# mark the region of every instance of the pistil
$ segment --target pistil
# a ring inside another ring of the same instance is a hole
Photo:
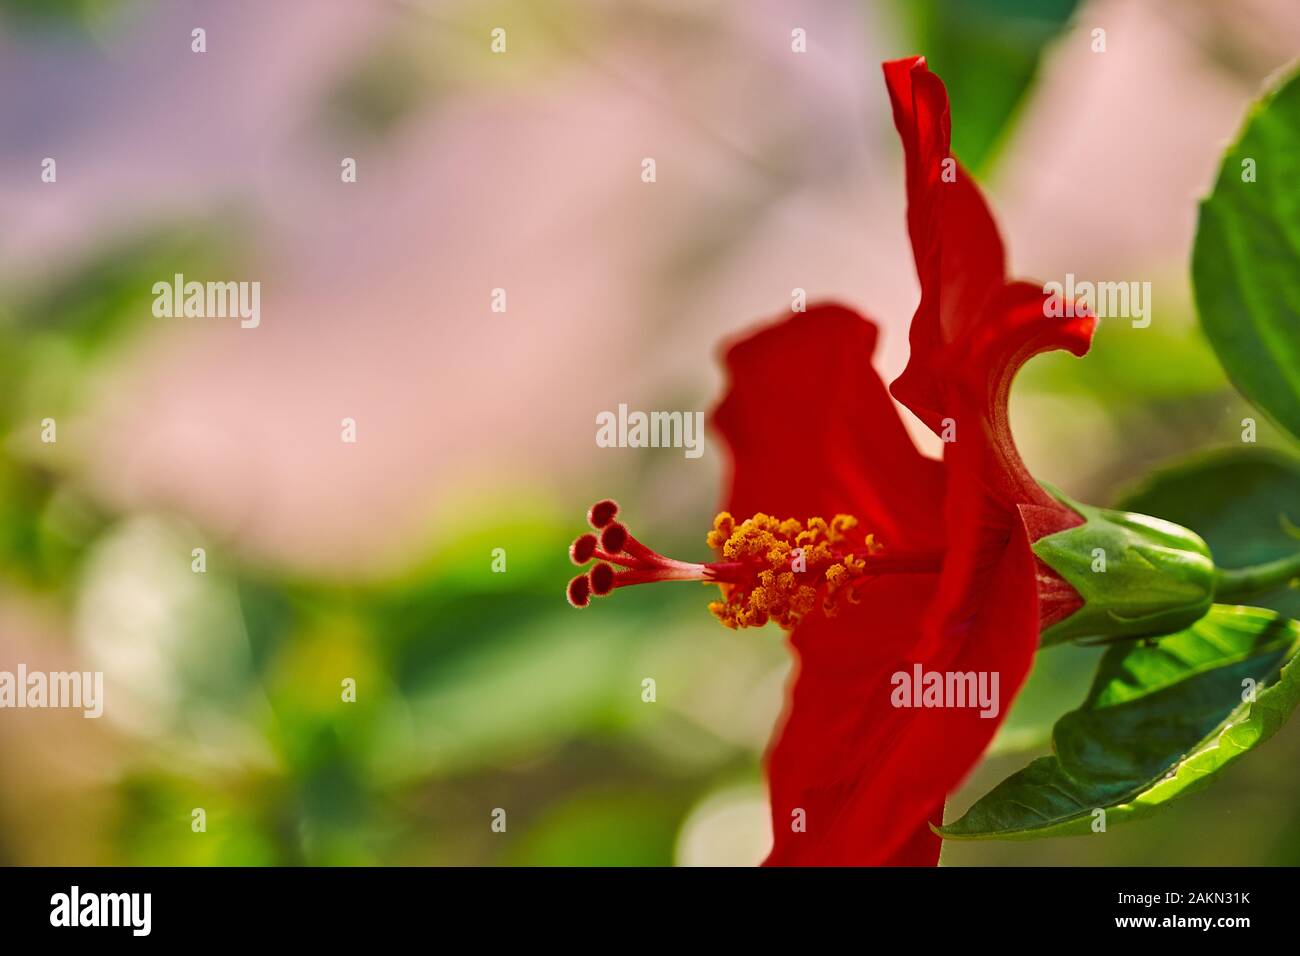
[[[570,558],[579,566],[597,562],[587,572],[569,581],[567,598],[575,607],[587,607],[592,596],[603,596],[620,587],[669,581],[697,581],[720,586],[722,600],[711,603],[710,610],[729,627],[761,626],[771,620],[790,629],[816,607],[833,616],[841,598],[856,603],[861,585],[880,574],[937,573],[942,559],[939,553],[889,553],[872,535],[859,532],[856,518],[838,514],[829,522],[821,518],[780,520],[760,513],[737,524],[730,514],[719,513],[707,538],[709,546],[719,552],[722,560],[705,563],[684,562],[663,556],[638,540],[618,518],[618,505],[608,498],[593,505],[587,515],[593,531],[579,536],[570,547]]]

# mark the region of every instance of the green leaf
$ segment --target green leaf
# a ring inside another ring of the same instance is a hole
[[[1202,202],[1192,261],[1192,276],[1200,321],[1228,375],[1242,393],[1294,436],[1300,439],[1300,193],[1294,186],[1300,178],[1300,74],[1294,74],[1253,107],[1238,142],[1227,151],[1212,195]]]
[[[1115,645],[1102,659],[1089,696],[1080,708],[1061,717],[1053,731],[1053,755],[1037,759],[976,802],[961,818],[938,831],[947,839],[1027,839],[1092,833],[1095,810],[1104,807],[1107,826],[1148,816],[1180,796],[1199,790],[1236,759],[1274,734],[1300,701],[1300,669],[1292,659],[1300,646],[1300,624],[1263,609],[1216,605],[1202,621],[1155,643]],[[1244,700],[1247,679],[1256,681],[1254,702]]]
[[[1017,694],[1010,709],[985,753],[986,758],[1039,753],[1049,744],[1054,723],[1061,714],[1062,701],[1076,700],[1085,696],[1090,686],[1092,671],[1105,650],[1101,647],[1066,643],[1052,649],[1052,653],[1038,655],[1028,679]]]
[[[1156,472],[1122,496],[1116,508],[1151,515],[1194,529],[1208,543],[1216,565],[1222,568],[1238,568],[1268,563],[1300,551],[1300,542],[1287,530],[1300,525],[1300,460],[1268,449],[1243,447],[1201,454]],[[1274,609],[1285,616],[1300,619],[1300,589],[1282,587],[1250,597],[1251,605]]]

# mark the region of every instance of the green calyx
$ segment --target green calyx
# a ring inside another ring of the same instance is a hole
[[[1037,556],[1075,589],[1084,600],[1084,607],[1041,633],[1042,647],[1082,638],[1114,640],[1162,635],[1186,628],[1204,616],[1214,603],[1218,575],[1207,544],[1195,533],[1179,525],[1150,516],[1093,507],[1070,500],[1053,487],[1045,486],[1052,495],[1086,519],[1083,525],[1040,538],[1032,547]]]

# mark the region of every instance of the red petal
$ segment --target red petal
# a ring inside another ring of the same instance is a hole
[[[945,479],[914,449],[870,367],[875,328],[847,310],[829,307],[791,319],[732,348],[727,357],[735,385],[714,418],[733,449],[732,511],[745,515],[758,510],[798,517],[849,510],[890,543],[919,530],[925,540],[947,546],[942,575],[879,579],[837,618],[807,617],[791,638],[800,662],[785,719],[768,759],[775,843],[769,863],[926,864],[937,860],[939,842],[926,825],[941,816],[943,800],[978,760],[1028,673],[1038,640],[1039,603],[1032,539],[1082,520],[1040,488],[1023,466],[1009,432],[1006,403],[1015,371],[1036,352],[1062,347],[1081,355],[1091,343],[1093,318],[1049,319],[1040,287],[1006,281],[1001,240],[977,187],[958,166],[950,183],[943,177],[949,153],[949,110],[943,86],[919,58],[884,65],[907,160],[908,224],[923,293],[911,329],[912,357],[892,391],[939,435],[955,425],[955,439],[945,446]],[[891,677],[915,664],[927,672],[999,674],[998,718],[981,718],[977,708],[894,708]],[[933,502],[943,488],[946,536],[935,520]],[[821,400],[800,404],[795,383]],[[791,827],[795,810],[806,823],[806,833]],[[791,454],[790,440],[800,437],[800,454]]]
[[[1036,563],[1040,625],[1040,629],[1044,630],[1067,618],[1083,607],[1084,603],[1082,596],[1051,567],[1039,559]],[[1043,537],[1082,523],[1082,518],[1071,510],[1058,508],[1047,509],[1034,505],[1023,505],[1019,507],[1020,517],[1030,541],[1034,542]]]
[[[976,425],[979,443],[987,446],[988,463],[983,474],[991,481],[990,491],[1009,509],[1029,500],[1058,510],[1062,506],[1030,477],[1015,448],[1008,419],[1008,400],[1013,377],[1031,356],[1060,348],[1080,356],[1088,351],[1096,321],[1091,316],[1058,318],[1045,315],[1046,292],[1028,282],[1006,284],[992,306],[987,322],[972,327],[959,347],[934,360],[933,369],[945,382],[944,392],[951,416],[957,423],[957,441],[948,446],[950,452],[963,441],[962,428]]]
[[[911,353],[907,367],[890,391],[941,436],[949,419],[956,426],[957,442],[985,442],[988,450],[961,463],[975,471],[958,479],[959,468],[949,469],[954,481],[979,481],[1010,512],[1022,501],[1060,509],[1026,472],[1013,443],[1007,421],[1007,399],[1012,378],[1027,359],[1040,352],[1061,347],[1081,356],[1089,347],[1096,320],[1088,316],[1065,319],[1046,317],[1044,305],[1049,296],[1031,283],[1006,283],[1002,244],[990,212],[972,179],[954,163],[955,181],[944,182],[943,163],[949,158],[950,122],[947,95],[942,83],[919,57],[885,63],[884,71],[906,157],[909,229],[921,285],[921,299],[910,331]]]
[[[853,311],[837,305],[817,305],[802,313],[795,313],[728,346],[723,354],[731,385],[711,418],[731,451],[731,475],[725,507],[740,520],[760,511],[782,518],[831,517],[838,512],[856,515],[865,531],[875,533],[887,544],[941,542],[940,503],[943,493],[942,465],[919,454],[899,417],[895,404],[871,364],[877,336],[876,326]]]
[[[944,510],[948,546],[941,581],[941,593],[931,613],[927,648],[948,640],[950,631],[965,629],[987,586],[984,579],[1014,536],[1027,536],[1029,541],[1083,523],[1082,517],[1056,500],[1035,481],[1022,463],[1011,435],[1006,406],[1014,373],[1032,354],[1063,344],[1073,350],[1086,351],[1092,319],[1063,320],[1043,316],[1044,293],[1026,283],[1007,285],[994,305],[1003,319],[1000,334],[975,332],[968,336],[961,358],[940,366],[944,381],[943,391],[955,426],[955,440],[945,444],[944,460],[949,478]]]
[[[828,865],[933,864],[941,841],[928,830],[943,802],[981,756],[1027,675],[1039,632],[1033,555],[1024,532],[1014,536],[985,578],[981,604],[961,632],[954,631],[927,657],[917,657],[917,642],[936,584],[933,578],[910,576],[880,580],[867,590],[860,605],[846,605],[837,618],[809,617],[796,629],[791,641],[800,661],[784,724],[768,758],[774,839],[768,865]],[[1000,706],[995,718],[980,718],[978,708],[898,708],[892,703],[894,673],[911,673],[915,662],[925,671],[998,673]],[[804,833],[792,828],[796,810],[803,810]]]
[[[897,850],[882,862],[881,866],[932,867],[938,864],[942,842],[935,837],[930,825],[937,827],[943,825],[944,803],[940,802],[927,817],[926,822],[917,828],[909,839]]]
[[[997,228],[974,182],[955,161],[950,166],[952,173],[945,182],[945,160],[950,159],[950,119],[947,93],[940,79],[929,71],[922,56],[884,63],[885,80],[892,100],[896,127],[904,144],[908,201],[908,226],[921,287],[921,301],[911,327],[912,360],[894,387],[894,395],[939,434],[945,411],[938,385],[927,366],[934,356],[960,337],[965,327],[978,321],[1002,288],[1005,272],[1003,250]]]
[[[1022,533],[1019,506],[1028,504],[1056,515],[1056,531],[1082,520],[1050,496],[1029,474],[1017,452],[1009,427],[1007,407],[1012,379],[1026,360],[1040,352],[1063,347],[1079,356],[1088,350],[1096,321],[1090,316],[1059,318],[1047,316],[1048,295],[1031,283],[1006,283],[1002,246],[995,224],[975,184],[954,164],[955,181],[944,182],[943,163],[949,158],[950,122],[946,90],[920,57],[885,64],[884,71],[906,157],[910,232],[922,289],[920,302],[911,327],[912,356],[890,391],[939,434],[952,439],[944,446],[949,486],[945,514],[949,533],[941,599],[931,617],[930,645],[945,640],[945,632],[964,627],[982,587],[981,571],[1004,550],[1011,535]]]

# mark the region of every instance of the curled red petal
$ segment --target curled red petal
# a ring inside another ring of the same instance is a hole
[[[1059,507],[1034,481],[1020,461],[1006,420],[1010,382],[1023,363],[1039,352],[1064,348],[1079,356],[1088,350],[1096,322],[1091,316],[1051,317],[1045,307],[1048,297],[1038,285],[1006,281],[1003,248],[994,220],[976,185],[950,155],[950,120],[946,89],[920,56],[884,64],[884,72],[906,158],[909,230],[921,287],[921,299],[910,329],[911,353],[907,367],[891,387],[891,393],[941,436],[987,444],[989,450],[962,463],[976,467],[972,474],[956,479],[957,468],[949,468],[955,480],[986,483],[989,491],[1009,510],[1024,501]]]
[[[958,340],[969,327],[980,322],[1004,283],[1005,269],[1003,247],[993,219],[975,183],[950,154],[950,119],[948,98],[941,80],[930,72],[922,56],[884,63],[883,68],[898,131],[904,147],[908,204],[908,227],[921,289],[921,300],[910,327],[911,360],[894,386],[893,394],[939,434],[946,414],[939,379],[932,365],[950,343]]]
[[[1056,517],[1042,520],[1060,530],[1082,520],[1043,489],[1022,464],[1008,422],[1008,401],[1013,378],[1030,356],[1058,348],[1080,356],[1088,350],[1096,321],[1090,316],[1055,317],[1040,285],[1006,281],[1003,250],[995,223],[977,187],[950,155],[950,121],[946,90],[920,57],[885,64],[884,71],[906,157],[909,228],[922,294],[910,331],[911,353],[907,367],[890,392],[944,438],[948,493],[944,508],[948,550],[940,596],[929,620],[929,642],[945,641],[945,632],[963,629],[984,585],[982,571],[1004,550],[1012,535],[1025,531],[1020,506],[1031,505]]]
[[[987,569],[994,566],[1014,535],[1027,535],[1029,541],[1083,523],[1083,518],[1050,495],[1027,471],[1013,441],[1007,414],[1009,392],[1016,370],[1034,353],[1061,346],[1077,352],[1087,350],[1092,320],[1087,317],[1066,321],[1043,316],[1043,292],[1023,282],[1006,286],[996,305],[1005,317],[1001,326],[1012,334],[970,335],[966,361],[944,365],[945,393],[952,416],[955,439],[945,444],[944,460],[949,480],[943,512],[948,541],[939,594],[928,620],[930,646],[949,640],[948,633],[963,630],[987,586]],[[1058,595],[1057,614],[1068,616],[1073,601],[1066,592]]]
[[[1006,280],[1002,242],[978,188],[950,157],[947,92],[919,57],[884,65],[907,161],[908,223],[922,292],[911,330],[911,357],[891,392],[946,440],[943,469],[917,453],[870,365],[876,328],[845,308],[826,306],[786,320],[731,347],[726,356],[733,383],[714,420],[734,454],[729,509],[742,515],[758,511],[798,517],[852,512],[886,541],[939,543],[946,551],[940,575],[901,575],[871,582],[833,618],[809,614],[790,639],[798,661],[785,716],[767,757],[774,835],[771,864],[933,864],[940,844],[928,826],[941,818],[943,801],[980,757],[1027,675],[1038,641],[1041,596],[1056,614],[1068,613],[1075,599],[1042,574],[1030,542],[1082,520],[1035,483],[1017,453],[1007,419],[1007,403],[1014,374],[1034,353],[1059,348],[1083,355],[1095,330],[1092,317],[1052,318],[1041,287]],[[928,673],[998,675],[997,716],[982,716],[978,707],[895,707],[893,676],[917,667]],[[801,405],[799,383],[821,401]]]
[[[740,518],[759,512],[801,519],[845,513],[857,516],[860,526],[892,544],[942,541],[938,502],[942,500],[943,480],[941,464],[920,455],[902,423],[895,405],[871,364],[878,333],[874,324],[841,305],[822,304],[788,316],[730,344],[723,353],[730,386],[711,418],[730,452],[730,477],[724,507]]]

